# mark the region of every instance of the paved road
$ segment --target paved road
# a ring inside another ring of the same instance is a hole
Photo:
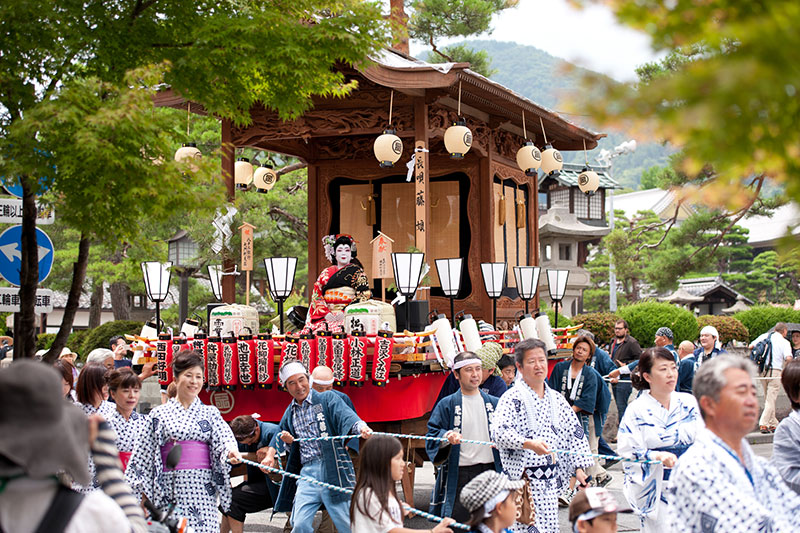
[[[262,532],[281,533],[286,520],[285,515],[277,515],[270,521],[271,510],[248,516],[245,526],[245,532]],[[433,486],[433,469],[431,464],[427,462],[422,468],[417,469],[415,492],[415,501],[420,509],[427,510],[431,491]],[[625,501],[622,493],[623,477],[621,465],[617,463],[609,471],[613,477],[612,482],[606,487],[621,501]],[[618,532],[632,532],[640,530],[638,518],[630,514],[622,514],[618,520]],[[431,527],[431,523],[424,519],[418,518],[411,518],[406,521],[406,527],[426,530]],[[772,444],[755,444],[752,449],[760,456],[770,458],[772,453]],[[562,532],[570,532],[571,528],[567,520],[567,509],[561,509],[559,513],[559,520]]]

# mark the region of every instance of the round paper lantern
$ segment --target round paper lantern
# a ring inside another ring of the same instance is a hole
[[[261,193],[266,193],[273,188],[277,180],[277,173],[274,171],[272,165],[264,164],[255,170],[253,177],[253,183],[257,191]]]
[[[398,161],[402,154],[403,148],[402,140],[395,134],[395,130],[391,129],[386,129],[375,141],[373,147],[375,157],[380,163],[380,167],[385,168],[392,167],[394,163]]]
[[[519,168],[524,171],[527,176],[535,176],[542,163],[542,155],[540,151],[533,143],[529,141],[517,151],[516,160]]]
[[[591,169],[585,168],[578,177],[578,185],[581,191],[588,194],[593,193],[598,189],[599,183],[599,175]]]
[[[197,170],[197,166],[191,163],[194,159],[199,159],[203,156],[198,148],[197,149],[196,143],[184,143],[176,152],[174,156],[174,160],[179,163],[185,162],[189,164],[190,170],[195,171]]]
[[[472,134],[470,129],[466,126],[466,122],[461,118],[446,130],[444,136],[444,142],[446,149],[450,154],[452,159],[461,159],[470,148],[472,144]]]
[[[241,157],[236,161],[234,169],[234,180],[236,187],[243,190],[246,189],[253,180],[254,169],[248,158]]]
[[[563,166],[563,159],[559,151],[555,149],[550,145],[548,144],[542,154],[542,158],[541,169],[546,175],[550,175],[561,170]]]

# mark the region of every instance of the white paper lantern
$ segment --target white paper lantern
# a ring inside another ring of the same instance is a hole
[[[234,180],[236,187],[243,190],[246,189],[253,180],[254,170],[253,165],[250,163],[248,158],[241,157],[236,161],[234,169]]]
[[[516,155],[516,160],[519,167],[527,176],[535,176],[542,163],[542,155],[540,151],[533,143],[529,141],[522,147],[518,151]]]
[[[578,185],[581,191],[585,193],[593,193],[599,188],[599,176],[597,173],[590,169],[585,168],[578,177]]]
[[[561,170],[563,166],[563,159],[559,151],[555,149],[550,145],[548,144],[542,154],[542,158],[541,169],[546,175],[550,175]]]
[[[267,164],[264,164],[256,169],[253,176],[253,183],[257,191],[261,193],[266,193],[273,188],[277,180],[277,174],[271,166]]]
[[[202,154],[196,146],[196,143],[184,143],[176,152],[174,156],[174,160],[179,163],[188,163],[191,171],[197,171],[198,167],[192,163],[194,160],[201,159]]]
[[[403,147],[402,140],[395,134],[395,130],[391,129],[386,129],[375,141],[373,147],[375,157],[379,161],[382,168],[389,168],[400,159],[403,151]]]
[[[445,132],[444,137],[444,142],[446,149],[453,159],[461,159],[470,148],[472,144],[472,135],[471,131],[466,125],[465,121],[461,119],[448,128]]]

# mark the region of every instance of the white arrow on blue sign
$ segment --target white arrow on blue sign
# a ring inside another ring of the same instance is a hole
[[[6,229],[0,236],[0,275],[14,286],[20,286],[21,252],[22,225],[17,225]],[[40,229],[36,227],[39,263],[39,283],[43,282],[51,272],[54,259],[54,246],[48,235]]]

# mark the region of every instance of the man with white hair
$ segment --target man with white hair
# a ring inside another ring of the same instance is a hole
[[[680,458],[671,476],[671,488],[667,496],[670,531],[707,533],[794,532],[800,530],[800,497],[785,484],[780,475],[767,460],[754,454],[745,437],[755,426],[759,408],[753,377],[755,373],[754,365],[747,359],[723,354],[703,364],[696,373],[693,386],[693,394],[697,399],[706,427],[698,432],[693,445]]]
[[[109,371],[114,369],[114,353],[110,350],[106,348],[97,348],[88,353],[86,365],[94,363],[104,365]]]
[[[279,424],[282,431],[277,436],[290,447],[286,470],[291,473],[298,474],[344,488],[352,489],[356,481],[352,462],[342,440],[338,439],[296,442],[294,437],[315,438],[337,435],[359,435],[363,438],[368,438],[372,431],[338,395],[329,391],[320,393],[313,390],[309,383],[309,374],[301,363],[294,361],[284,364],[279,373],[279,378],[293,399],[287,408]],[[313,518],[320,506],[324,505],[331,517],[338,533],[350,533],[350,495],[327,489],[303,480],[296,482],[293,478],[284,477],[273,511],[292,513],[292,533],[311,533],[313,529]],[[277,442],[273,443],[268,449],[263,465],[273,468]]]
[[[705,362],[719,355],[728,353],[721,347],[719,340],[719,334],[716,328],[710,325],[705,325],[700,332],[700,346],[694,351],[694,355],[696,362],[696,368]]]

